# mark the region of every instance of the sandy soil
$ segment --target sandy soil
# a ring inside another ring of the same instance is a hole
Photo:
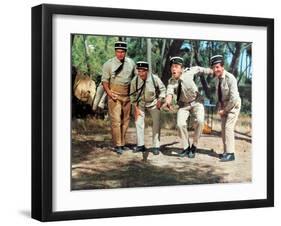
[[[240,132],[236,132],[236,160],[232,162],[227,162],[223,163],[219,161],[218,154],[222,152],[222,143],[219,131],[214,131],[209,135],[203,134],[198,145],[198,151],[195,159],[177,157],[182,148],[176,130],[162,130],[161,139],[162,146],[160,155],[155,156],[149,150],[145,153],[133,153],[132,149],[136,141],[134,128],[129,128],[127,135],[127,149],[121,156],[112,151],[111,140],[110,135],[95,135],[95,132],[72,130],[72,190],[87,189],[97,189],[127,187],[161,186],[170,185],[204,184],[217,183],[226,183],[251,182],[251,136]],[[151,148],[151,129],[147,128],[145,134],[145,142],[147,147]],[[191,137],[193,132],[190,132]]]

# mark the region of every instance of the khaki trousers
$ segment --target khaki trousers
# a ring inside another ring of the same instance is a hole
[[[192,114],[194,115],[195,119],[193,127],[194,127],[193,144],[196,146],[201,135],[204,127],[204,107],[202,103],[196,102],[192,106],[188,106],[180,108],[179,109],[177,113],[177,126],[182,143],[183,149],[187,149],[190,145],[188,130],[187,125],[187,121],[191,113]]]
[[[128,95],[128,88],[130,87],[124,86],[112,86],[111,84],[111,89],[114,93],[114,91],[119,94],[117,99],[115,102],[113,99],[109,98],[108,103],[108,111],[110,116],[111,124],[112,137],[114,146],[124,146],[125,144],[125,137],[127,129],[129,125],[130,115],[131,106],[130,99]]]
[[[158,148],[160,147],[160,110],[156,107],[152,108],[147,109],[150,114],[152,118],[153,123],[152,128],[152,139],[153,147]],[[144,137],[145,121],[144,123],[145,115],[145,111],[144,109],[140,109],[140,114],[135,122],[136,126],[137,138],[137,145],[140,146],[144,145]]]
[[[241,102],[239,102],[232,110],[225,115],[221,117],[221,122],[222,138],[224,149],[224,153],[235,153],[235,136],[234,132],[236,123],[239,115],[241,106]]]

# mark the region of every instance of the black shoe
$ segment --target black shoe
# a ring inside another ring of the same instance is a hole
[[[190,152],[190,148],[189,147],[185,149],[180,153],[179,154],[178,153],[179,157],[183,157],[188,156],[189,152]]]
[[[117,154],[121,155],[123,152],[123,150],[121,146],[116,146],[114,149]]]
[[[222,162],[234,161],[235,160],[235,156],[234,153],[225,153],[220,160]]]
[[[222,153],[224,154],[220,154],[218,155],[219,159],[223,159],[221,158],[225,157],[226,153]]]
[[[129,148],[125,146],[121,146],[121,147],[123,151],[126,151],[131,150]]]
[[[143,145],[141,146],[136,146],[133,151],[134,153],[141,152],[145,152],[146,150],[145,146]]]
[[[155,155],[159,155],[160,151],[160,148],[153,147],[155,148],[152,149],[152,153]]]
[[[189,151],[188,153],[188,157],[191,158],[195,158],[195,154],[197,150],[196,146],[192,145],[192,146]]]

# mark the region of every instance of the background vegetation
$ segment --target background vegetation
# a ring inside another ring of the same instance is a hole
[[[184,58],[185,67],[200,66],[209,67],[210,59],[211,55],[219,54],[223,55],[225,59],[225,69],[236,76],[242,101],[242,112],[251,115],[251,93],[252,71],[252,47],[251,43],[223,41],[168,39],[158,38],[130,37],[119,37],[105,36],[83,35],[77,34],[72,36],[72,65],[78,70],[90,76],[99,85],[102,72],[102,66],[106,61],[114,56],[114,42],[118,40],[126,41],[128,44],[128,51],[127,55],[135,61],[144,60],[148,61],[152,66],[152,71],[159,76],[166,85],[170,76],[169,71],[169,58],[176,55]],[[215,91],[214,80],[210,77],[206,78],[202,76],[195,81],[199,88],[200,92],[213,103],[215,102]]]

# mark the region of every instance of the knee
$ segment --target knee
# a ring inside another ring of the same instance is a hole
[[[119,120],[111,120],[111,124],[112,128],[119,128],[121,125],[121,121]]]
[[[198,118],[196,121],[196,122],[199,126],[203,126],[204,124],[204,118]]]
[[[137,129],[143,129],[144,127],[144,123],[142,122],[136,121],[135,124]]]
[[[187,127],[187,123],[182,121],[177,121],[177,127],[178,129],[182,129]]]

